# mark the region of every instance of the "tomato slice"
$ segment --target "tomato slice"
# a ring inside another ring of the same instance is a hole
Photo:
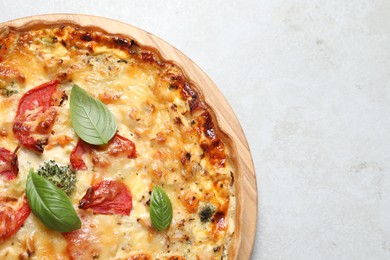
[[[89,220],[87,216],[80,216],[82,223],[82,228],[71,232],[62,233],[64,237],[67,241],[67,251],[69,255],[70,259],[94,259],[99,256],[100,250],[98,244],[97,246],[98,239],[95,228],[97,227]]]
[[[53,96],[57,89],[59,82],[57,79],[49,82],[45,83],[26,92],[20,100],[15,118],[14,120],[13,131],[15,135],[23,146],[36,152],[43,153],[44,147],[47,143],[48,139],[48,134],[50,133],[56,117],[55,100]]]
[[[122,155],[127,156],[128,159],[136,158],[136,151],[135,144],[130,140],[118,134],[116,134],[110,141],[108,144],[108,148],[107,149],[109,154],[115,157]]]
[[[18,173],[18,164],[17,155],[8,150],[4,148],[0,148],[0,175],[4,175],[7,180],[11,180],[16,178]]]
[[[226,219],[226,213],[222,211],[219,211],[214,214],[212,230],[212,234],[213,233],[215,238],[218,238],[221,234],[221,232],[227,229],[228,225],[228,223]]]
[[[14,199],[6,198],[0,199],[0,241],[4,240],[10,237],[16,233],[22,226],[29,215],[31,211],[25,196],[22,205],[18,210],[14,210],[11,206],[12,204],[16,204],[18,200]]]
[[[80,140],[79,140],[76,146],[71,153],[70,158],[70,162],[74,170],[87,170],[87,166],[84,161],[83,158],[83,157],[89,150],[90,149],[88,145],[84,141]]]
[[[91,209],[94,213],[103,214],[112,214],[129,215],[131,211],[132,207],[132,196],[127,186],[121,182],[113,180],[104,180],[100,182],[100,183],[89,188],[84,196],[79,203],[79,209]]]
[[[100,159],[96,152],[102,152],[102,151],[110,156],[117,157],[121,156],[125,156],[130,159],[136,158],[136,151],[135,144],[130,140],[118,134],[115,134],[108,144],[99,146],[93,145],[88,144],[81,140],[79,140],[76,146],[73,150],[70,156],[70,160],[73,170],[87,170],[87,166],[84,160],[83,161],[83,156],[89,153],[94,155],[93,163],[98,165]]]
[[[129,260],[150,260],[152,259],[149,254],[141,253],[139,254],[137,254],[129,256],[125,259]]]

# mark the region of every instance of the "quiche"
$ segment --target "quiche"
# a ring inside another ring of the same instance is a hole
[[[213,112],[204,101],[202,94],[175,63],[164,60],[156,49],[141,45],[128,36],[111,34],[94,27],[84,27],[71,23],[51,23],[18,28],[8,27],[0,29],[0,259],[233,259],[232,249],[236,243],[237,213],[234,154],[224,134],[219,129]]]

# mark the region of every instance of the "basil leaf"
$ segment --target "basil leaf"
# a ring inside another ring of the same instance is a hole
[[[106,144],[115,134],[117,130],[117,125],[113,115],[101,101],[91,96],[84,90],[75,84],[71,90],[70,103],[70,116],[73,128],[80,138],[89,144],[98,145]]]
[[[64,192],[51,182],[37,174],[31,169],[27,179],[26,190],[26,194],[29,205],[35,216],[39,218],[49,229],[55,230],[61,232],[69,232],[81,228],[81,222],[69,198]]]
[[[170,224],[172,220],[172,214],[173,214],[171,201],[165,192],[161,187],[155,186],[153,189],[151,196],[150,203],[150,216],[152,223],[152,224],[156,229],[160,231],[166,229]]]

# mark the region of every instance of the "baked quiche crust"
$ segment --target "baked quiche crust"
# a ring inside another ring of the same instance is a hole
[[[24,202],[25,185],[29,169],[36,169],[49,160],[54,160],[61,165],[68,165],[76,171],[77,179],[75,189],[69,196],[82,222],[81,229],[65,234],[49,230],[31,213],[15,233],[11,236],[4,238],[1,233],[5,227],[0,226],[0,258],[11,258],[106,259],[234,259],[238,226],[237,173],[234,151],[229,138],[219,128],[213,112],[204,101],[202,94],[174,62],[164,60],[156,49],[138,44],[135,40],[123,35],[112,35],[98,28],[81,26],[68,22],[55,23],[36,23],[20,28],[7,27],[0,30],[0,112],[0,147],[10,151],[21,145],[20,149],[16,151],[18,158],[18,172],[14,179],[10,180],[0,174],[0,209],[12,208],[15,213]],[[118,124],[118,134],[134,143],[136,154],[131,157],[109,152],[103,147],[93,147],[81,156],[86,168],[78,168],[70,159],[80,141],[72,127],[69,114],[69,95],[74,83],[105,104],[114,115]],[[14,127],[21,98],[34,88],[54,80],[58,82],[53,111],[42,119],[29,122],[31,129],[36,129],[55,113],[49,133],[30,132],[32,140],[38,141],[42,151],[23,145]],[[100,214],[88,209],[79,208],[81,199],[91,187],[105,180],[119,181],[127,186],[132,195],[132,209],[129,215],[115,214]],[[151,191],[155,185],[163,187],[172,202],[173,220],[168,229],[161,231],[154,229],[151,223],[149,213]]]

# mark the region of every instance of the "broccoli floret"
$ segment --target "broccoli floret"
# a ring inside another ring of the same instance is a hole
[[[18,93],[18,91],[14,89],[4,88],[2,88],[1,91],[1,95],[7,97],[9,97],[13,95]]]
[[[210,204],[205,204],[207,205],[202,206],[199,213],[200,219],[202,223],[208,222],[215,212],[216,209],[214,205]]]
[[[15,88],[15,82],[11,82],[9,86],[8,87],[0,88],[0,94],[5,97],[9,97],[13,95],[18,93],[18,92]]]
[[[65,193],[69,195],[73,190],[75,188],[76,176],[75,172],[71,170],[69,166],[59,166],[54,160],[50,160],[50,161],[43,163],[45,164],[38,169],[37,174],[49,180],[62,189]]]

